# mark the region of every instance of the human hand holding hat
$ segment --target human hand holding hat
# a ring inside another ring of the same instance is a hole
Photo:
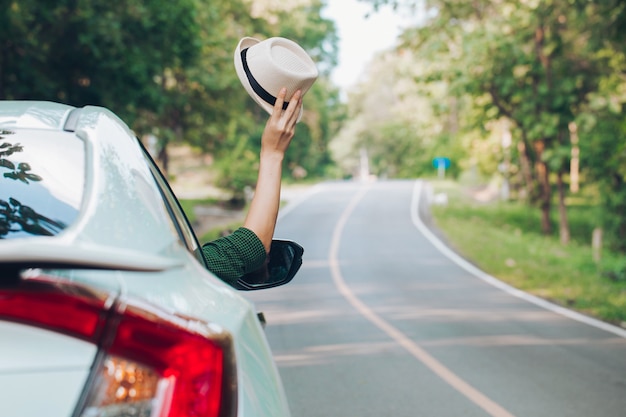
[[[283,87],[279,92],[275,101],[272,114],[269,117],[262,135],[262,142],[261,151],[262,157],[274,155],[282,158],[288,147],[295,133],[295,126],[302,112],[302,98],[301,91],[297,90],[292,96],[286,108],[284,106],[287,89]]]
[[[282,108],[286,109],[295,92],[300,90],[300,99],[304,96],[316,80],[318,76],[318,71],[313,61],[303,48],[296,43],[286,38],[276,37],[270,38],[263,41],[249,37],[244,37],[239,42],[235,50],[234,57],[235,69],[242,84],[250,96],[266,111],[271,115],[274,110],[274,105],[281,89],[285,88],[284,102]],[[302,108],[300,108],[297,121],[302,118]]]

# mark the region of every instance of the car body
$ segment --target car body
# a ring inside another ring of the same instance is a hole
[[[206,268],[199,243],[165,178],[128,126],[110,110],[93,106],[78,108],[58,103],[29,101],[0,101],[0,294],[0,408],[2,417],[157,416],[289,416],[289,410],[280,378],[254,305],[239,291],[218,279]]]

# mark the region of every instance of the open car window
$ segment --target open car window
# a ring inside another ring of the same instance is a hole
[[[149,166],[153,176],[158,186],[171,219],[181,239],[187,247],[194,255],[199,262],[206,267],[206,262],[196,236],[193,231],[186,216],[183,211],[177,199],[163,175],[147,152],[144,147],[144,152]]]

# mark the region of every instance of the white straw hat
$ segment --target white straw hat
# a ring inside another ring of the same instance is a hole
[[[300,90],[303,97],[318,77],[318,71],[313,61],[303,48],[289,39],[278,37],[269,38],[263,41],[249,37],[245,37],[240,40],[234,53],[234,63],[237,74],[241,82],[248,93],[261,107],[271,114],[277,96],[281,88],[285,87],[287,90],[284,107],[286,108],[288,101],[296,91]],[[298,117],[298,122],[302,115],[302,109]]]

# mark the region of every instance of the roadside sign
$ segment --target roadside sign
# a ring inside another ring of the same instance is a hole
[[[445,175],[445,170],[449,168],[451,163],[450,159],[446,157],[435,157],[433,160],[433,167],[437,169],[439,178],[443,178]]]
[[[435,157],[433,160],[433,167],[439,169],[442,165],[444,169],[445,169],[449,168],[451,162],[449,158],[445,157]]]

